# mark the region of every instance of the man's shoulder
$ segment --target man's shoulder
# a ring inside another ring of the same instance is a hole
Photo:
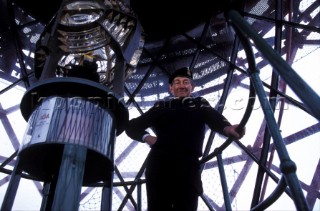
[[[154,103],[154,107],[163,107],[168,105],[172,105],[174,103],[183,103],[181,104],[188,103],[192,103],[192,102],[197,104],[198,105],[209,104],[209,103],[205,98],[200,96],[195,97],[189,96],[191,97],[179,98],[171,97],[167,97],[157,101]]]
[[[162,99],[161,99],[155,102],[153,107],[156,108],[160,107],[164,107],[166,104],[170,103],[171,99],[172,98],[167,97]]]
[[[208,104],[208,100],[207,102],[206,98],[200,96],[192,98],[192,100],[200,104]]]
[[[199,96],[201,97],[197,97],[196,96],[195,101],[198,106],[200,106],[200,108],[212,108],[212,107],[209,102],[206,98]]]

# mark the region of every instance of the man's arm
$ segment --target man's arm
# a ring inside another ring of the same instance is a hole
[[[201,99],[201,109],[202,107],[204,113],[204,117],[206,120],[206,122],[211,129],[220,133],[228,137],[233,137],[237,139],[238,139],[242,138],[245,134],[245,128],[240,132],[238,133],[236,129],[238,126],[238,124],[234,125],[231,124],[225,117],[212,107],[206,99],[202,98]]]
[[[132,139],[141,142],[145,142],[144,139],[145,136],[150,134],[145,130],[149,127],[145,124],[146,122],[145,120],[144,122],[144,117],[142,114],[142,116],[129,120],[129,121],[125,130],[126,134]]]
[[[146,112],[140,116],[132,119],[130,120],[129,121],[125,130],[126,134],[131,138],[134,140],[141,142],[147,142],[146,137],[150,136],[149,132],[145,130],[150,127],[154,126],[157,117],[159,108],[158,109],[157,102],[155,105]]]

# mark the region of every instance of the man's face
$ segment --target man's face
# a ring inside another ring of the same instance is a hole
[[[170,85],[170,90],[172,94],[176,97],[189,97],[191,94],[194,88],[194,85],[190,79],[186,77],[176,77]]]

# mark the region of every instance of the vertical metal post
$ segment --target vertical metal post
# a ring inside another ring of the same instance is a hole
[[[64,150],[61,164],[60,169],[53,201],[52,210],[78,210],[79,206],[81,190],[83,179],[86,158],[87,150],[85,147],[77,145],[67,144],[64,146]]]
[[[112,183],[112,179],[111,181],[104,185],[102,190],[101,203],[101,210],[103,211],[112,210],[112,190],[113,192]]]
[[[22,172],[20,168],[19,167],[19,161],[20,159],[18,155],[15,167],[12,173],[11,173],[9,185],[6,192],[1,208],[1,211],[6,211],[11,210],[13,205],[14,201],[17,191],[21,178],[21,174]]]
[[[221,153],[218,153],[217,156],[218,167],[220,175],[220,179],[222,187],[223,193],[224,198],[225,208],[227,211],[231,211],[232,210],[231,205],[229,194],[228,187],[226,179],[226,177],[222,160],[222,156]]]
[[[137,206],[137,211],[141,211],[142,209],[142,180],[139,178],[137,182],[137,202],[138,208]]]

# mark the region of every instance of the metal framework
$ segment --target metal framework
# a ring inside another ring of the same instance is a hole
[[[201,198],[199,209],[216,210],[241,210],[245,209],[258,210],[272,209],[274,206],[289,203],[298,210],[318,210],[320,205],[320,163],[319,155],[307,154],[314,148],[319,150],[320,116],[319,85],[315,86],[300,77],[304,70],[299,70],[299,74],[291,67],[300,59],[307,58],[310,53],[319,51],[320,43],[320,1],[284,1],[280,0],[260,1],[247,0],[236,6],[238,10],[229,9],[216,13],[197,25],[177,34],[154,38],[152,34],[162,29],[155,26],[155,31],[146,31],[146,40],[138,66],[125,81],[125,102],[130,114],[130,118],[146,111],[157,100],[167,95],[167,79],[175,67],[188,66],[194,69],[195,81],[199,88],[193,94],[206,96],[219,111],[247,128],[247,134],[243,140],[227,140],[209,131],[207,132],[203,159],[203,180],[205,191]],[[33,53],[36,48],[36,42],[48,23],[34,17],[17,2],[2,0],[0,8],[1,27],[0,60],[0,77],[4,83],[0,91],[0,117],[2,126],[1,145],[9,148],[0,152],[0,187],[1,193],[5,193],[11,175],[17,162],[17,155],[21,142],[18,133],[20,133],[10,115],[19,113],[20,100],[7,104],[6,97],[16,89],[26,89],[37,81],[34,74],[34,60]],[[116,138],[114,163],[115,165],[112,198],[112,207],[117,210],[146,210],[146,203],[144,185],[144,165],[148,152],[148,147],[138,143],[121,134]],[[104,210],[111,196],[103,189],[104,183],[96,183],[83,188],[80,198],[80,210],[99,209]],[[236,95],[237,90],[241,90],[241,97],[248,100],[243,109],[239,109],[236,118],[233,110],[230,114],[225,108]],[[292,123],[286,114],[290,112],[286,105],[311,123],[305,123],[301,120],[293,120],[300,124],[293,130],[286,129],[286,124]],[[44,197],[47,186],[22,172],[17,176],[32,182],[32,186]],[[309,146],[299,152],[294,148],[295,144]],[[101,191],[101,198],[93,200],[96,190]],[[298,170],[305,167],[309,178]],[[258,102],[261,107],[261,113],[254,110]],[[311,156],[307,162],[302,158],[306,155]],[[21,207],[21,200],[12,206]],[[91,203],[97,203],[91,208],[85,205]],[[13,183],[19,191],[18,183]],[[308,67],[316,71],[317,67]],[[152,39],[147,39],[150,32]],[[314,73],[316,78],[320,73]],[[246,202],[240,203],[244,198]]]

